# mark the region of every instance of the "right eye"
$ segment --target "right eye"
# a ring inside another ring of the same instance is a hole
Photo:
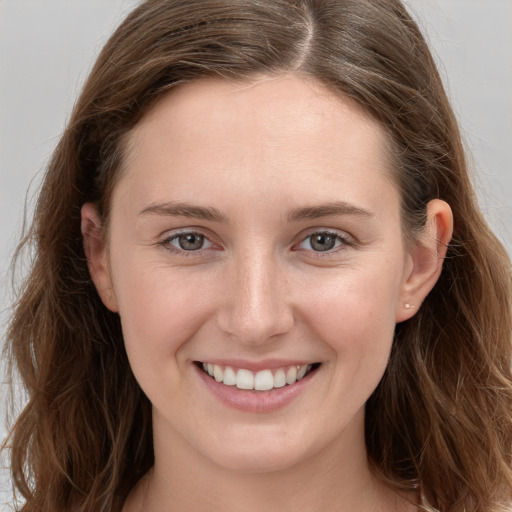
[[[211,248],[214,244],[203,235],[203,234],[195,232],[181,232],[165,239],[165,240],[160,244],[174,252],[195,252]]]

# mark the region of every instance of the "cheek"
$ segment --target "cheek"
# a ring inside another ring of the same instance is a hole
[[[311,280],[303,280],[302,293],[302,302],[308,305],[307,310],[311,312],[311,317],[323,318],[321,322],[327,327],[342,324],[349,325],[357,330],[384,323],[394,325],[395,312],[402,285],[402,274],[400,265],[384,264],[377,265],[363,265],[350,269],[337,269],[330,275],[317,280],[313,275]]]
[[[115,287],[125,344],[129,359],[135,374],[148,373],[161,366],[173,367],[172,361],[175,360],[181,346],[204,324],[210,313],[206,296],[204,282],[193,278],[181,279],[179,272],[173,272],[167,267],[147,265],[139,265],[125,261],[116,274]]]
[[[335,355],[336,364],[344,367],[340,378],[361,382],[367,381],[365,388],[377,385],[387,364],[392,344],[395,326],[395,311],[400,292],[401,278],[400,269],[396,266],[376,266],[372,269],[370,265],[364,269],[348,272],[341,271],[319,287],[318,282],[305,288],[305,295],[310,297],[303,310],[307,325],[314,330],[314,336],[326,343]]]

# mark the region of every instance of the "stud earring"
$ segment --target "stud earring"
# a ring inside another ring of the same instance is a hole
[[[409,303],[405,303],[404,306],[405,309],[414,309],[414,306]]]

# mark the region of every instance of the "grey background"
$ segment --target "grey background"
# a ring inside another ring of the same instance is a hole
[[[8,277],[9,260],[16,245],[22,225],[25,196],[28,188],[28,212],[33,204],[42,170],[57,140],[84,79],[102,44],[121,19],[137,2],[133,0],[0,0],[0,337],[2,341],[9,305],[12,299]],[[416,15],[431,44],[462,127],[468,148],[472,155],[476,186],[484,213],[512,255],[512,102],[512,0],[408,0],[407,4]],[[4,453],[0,465],[0,510],[10,511],[9,482]],[[4,401],[7,394],[4,374],[0,366],[0,441],[6,434]]]

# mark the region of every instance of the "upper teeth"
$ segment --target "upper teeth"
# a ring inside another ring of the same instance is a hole
[[[223,367],[215,364],[207,363],[203,363],[203,369],[218,382],[228,385],[235,386],[240,389],[264,391],[282,387],[288,384],[292,384],[304,377],[311,368],[311,365],[307,365],[291,366],[274,370],[267,369],[259,371],[255,373],[249,370],[241,368],[237,370],[229,366]]]

